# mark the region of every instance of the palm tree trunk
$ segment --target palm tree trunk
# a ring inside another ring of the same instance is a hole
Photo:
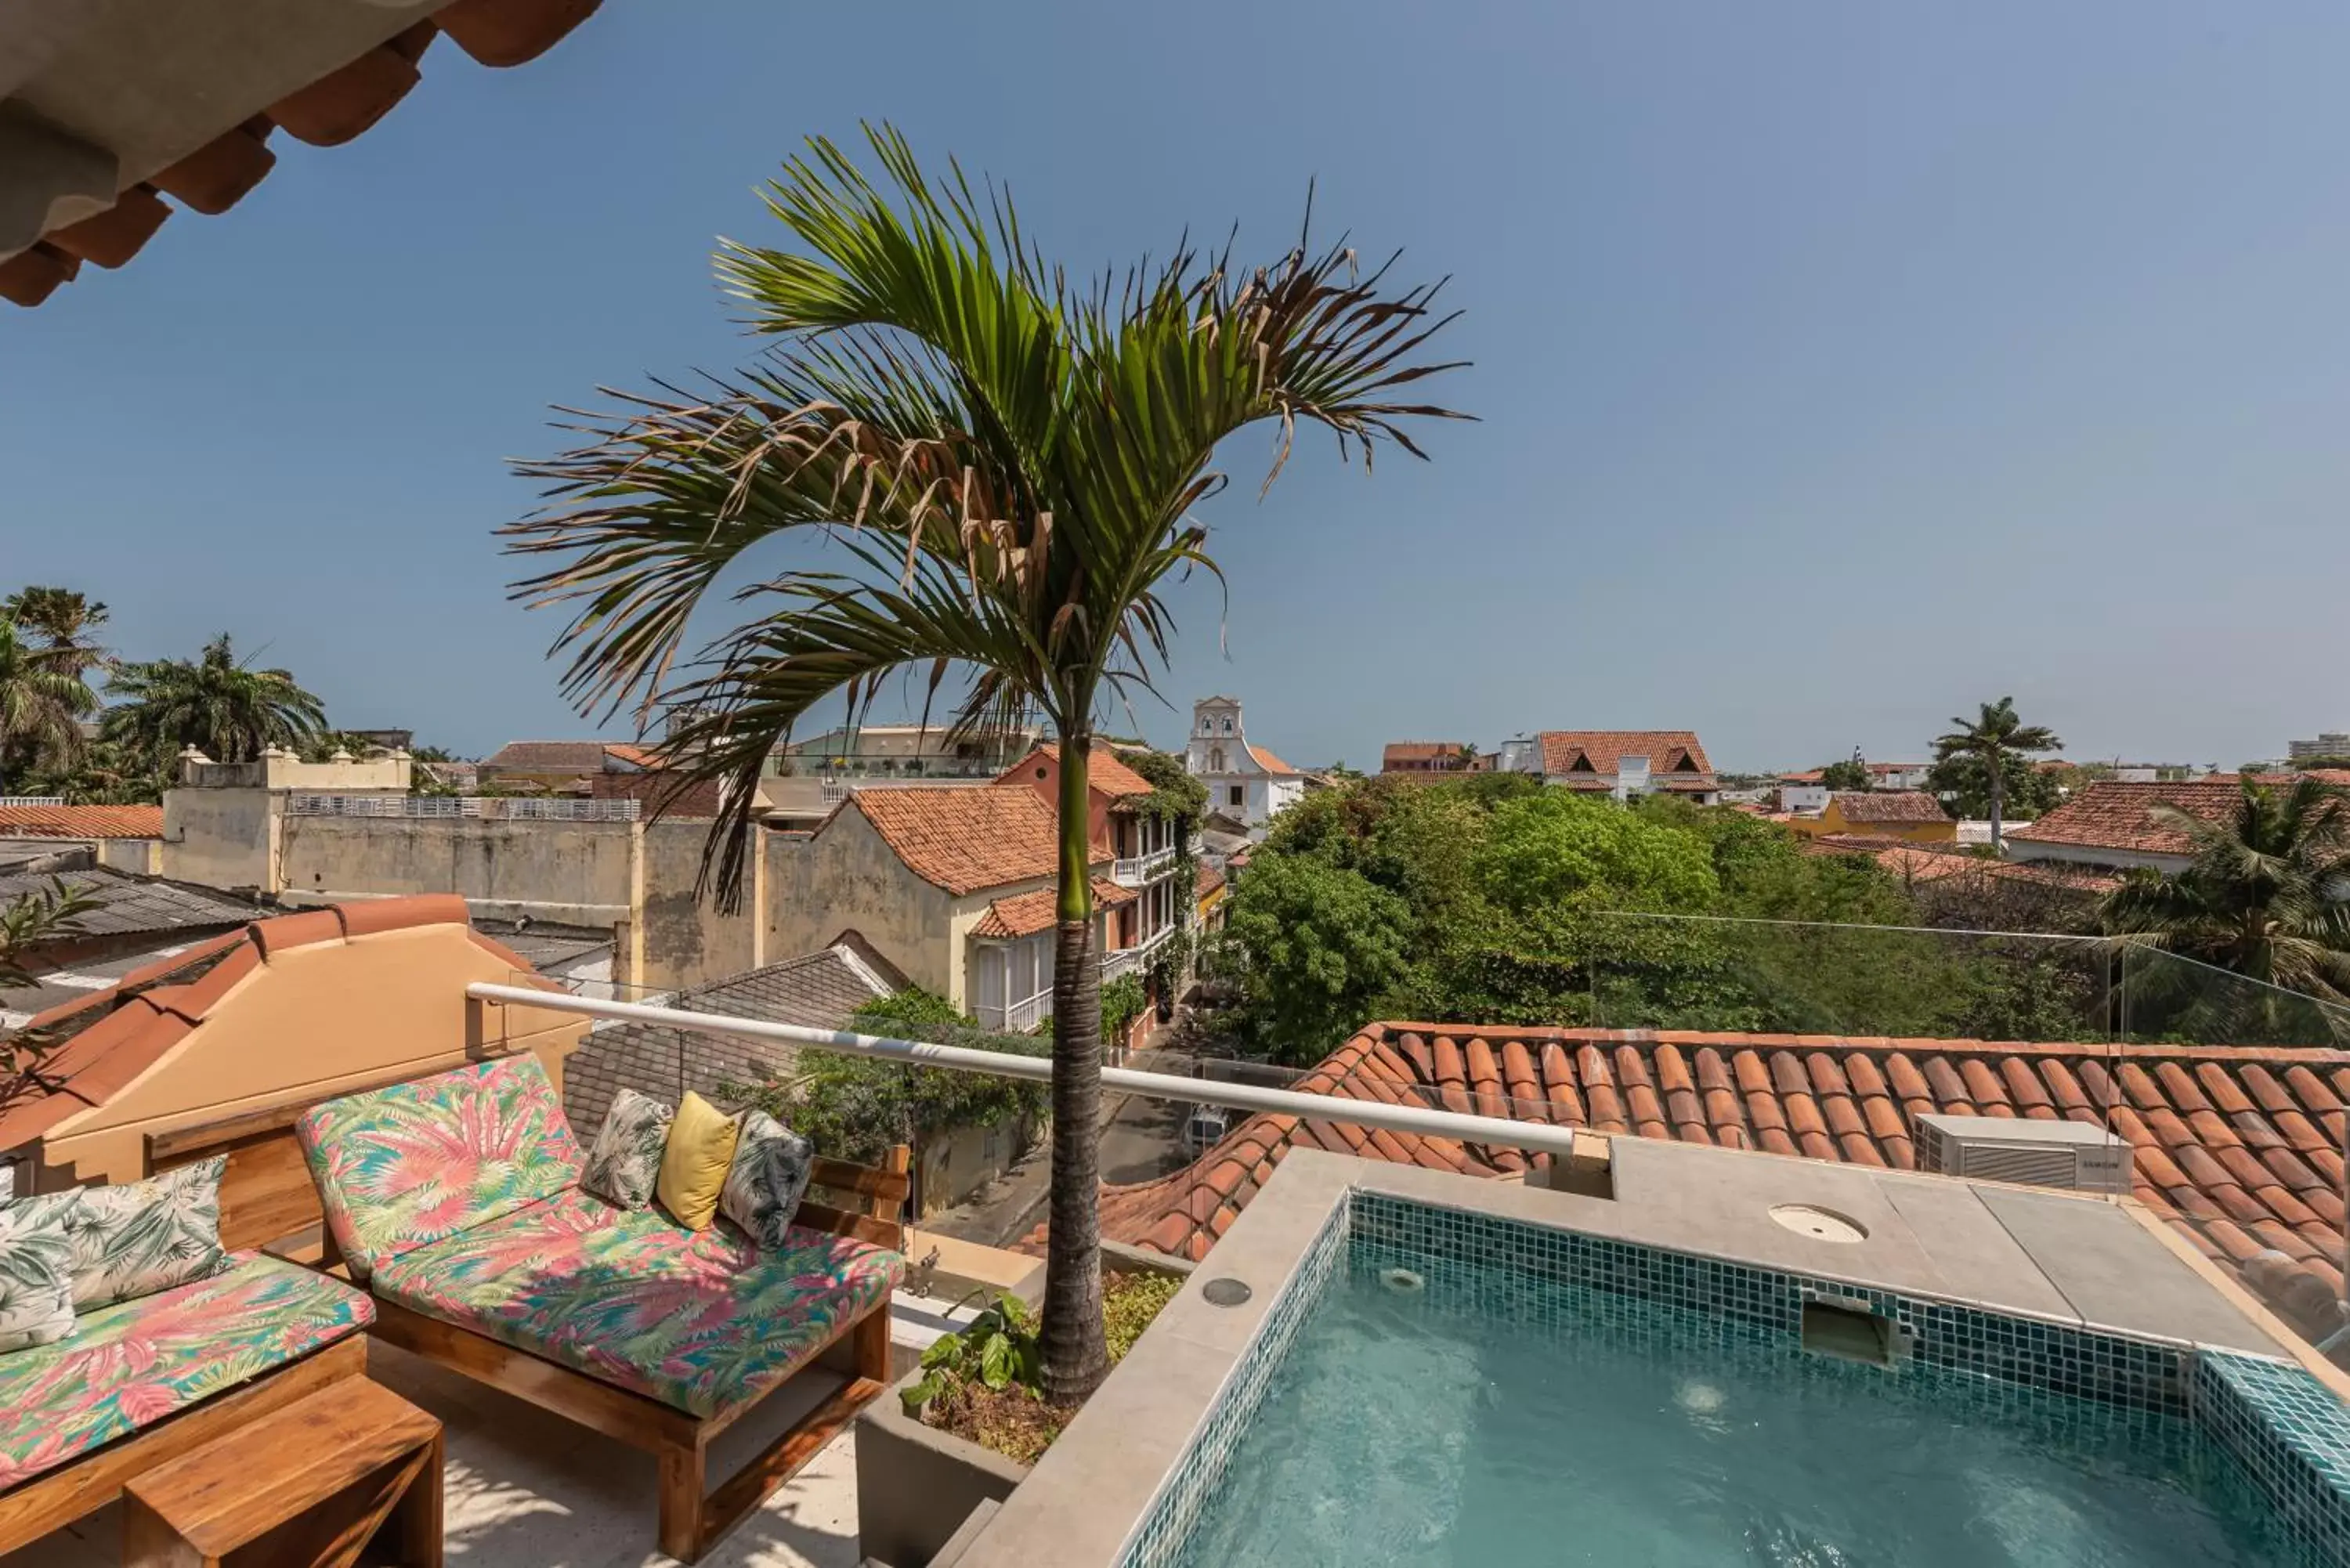
[[[1097,1202],[1101,1044],[1100,990],[1093,939],[1087,778],[1090,735],[1064,730],[1061,736],[1058,802],[1058,914],[1054,985],[1053,1138],[1046,1277],[1042,1329],[1043,1391],[1048,1401],[1069,1402],[1087,1397],[1108,1372],[1103,1320]]]
[[[1994,750],[1988,757],[1991,819],[1991,845],[1995,857],[2002,854],[2002,827],[2004,788],[2003,769],[2003,755]]]

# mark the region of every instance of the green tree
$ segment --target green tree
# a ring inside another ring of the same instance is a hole
[[[1960,818],[1983,819],[1991,814],[1991,774],[1982,758],[1960,753],[1932,764],[1928,773],[1928,787],[1952,815]],[[2020,754],[2009,753],[2001,760],[2002,819],[2027,820],[2054,808],[2064,798],[2064,778]]]
[[[229,634],[223,633],[206,644],[197,660],[171,659],[120,664],[109,680],[109,691],[121,700],[105,714],[102,736],[162,763],[191,744],[217,762],[247,762],[273,745],[294,750],[307,744],[326,729],[323,705],[286,670],[257,669],[235,657]]]
[[[1710,908],[1721,891],[1706,845],[1688,834],[1665,826],[1606,797],[1591,797],[1558,788],[1550,790],[1499,806],[1474,868],[1489,900],[1498,906],[1521,911],[1570,906],[1587,909],[1697,911]]]
[[[0,991],[31,985],[35,980],[27,966],[38,948],[84,935],[84,918],[97,909],[99,904],[81,888],[53,877],[47,888],[24,893],[0,908]]]
[[[1171,576],[1215,569],[1195,509],[1225,483],[1211,465],[1224,441],[1253,423],[1274,428],[1273,481],[1302,421],[1329,430],[1347,457],[1388,441],[1418,453],[1401,422],[1447,410],[1395,400],[1399,388],[1445,367],[1415,360],[1441,321],[1429,314],[1434,289],[1389,287],[1383,270],[1358,276],[1352,247],[1295,248],[1263,267],[1186,247],[1086,289],[1033,248],[1005,196],[977,194],[958,170],[934,183],[894,130],[868,132],[884,177],[879,188],[833,143],[814,140],[766,194],[796,251],[727,243],[716,265],[758,334],[778,339],[766,364],[692,395],[650,394],[588,421],[588,445],[522,470],[554,483],[555,506],[508,529],[513,549],[565,557],[516,591],[577,608],[557,644],[573,649],[567,690],[588,710],[632,701],[679,715],[660,749],[673,765],[733,786],[704,857],[705,883],[735,898],[766,758],[812,707],[845,693],[851,724],[891,673],[918,671],[952,704],[951,731],[971,735],[1041,714],[1062,743],[1055,1014],[1054,1148],[1044,1335],[1045,1390],[1057,1400],[1082,1397],[1105,1374],[1097,1200],[1101,1016],[1087,846],[1087,756],[1107,701],[1163,670],[1173,627],[1162,589]],[[782,536],[805,541],[808,560],[748,590],[758,613],[677,670],[689,620],[748,548]]]
[[[1952,718],[1952,729],[1935,741],[1937,764],[1950,764],[1965,760],[1977,765],[1983,779],[1991,827],[1991,846],[1994,854],[2001,850],[2003,811],[2008,798],[2012,762],[2027,760],[2032,753],[2063,750],[2063,742],[2047,726],[2023,724],[2016,711],[2012,696],[2004,696],[1996,702],[1981,704],[1977,719]]]
[[[1821,770],[1821,785],[1834,792],[1866,792],[1873,788],[1873,777],[1859,749],[1856,748],[1850,759],[1829,763]]]
[[[1243,982],[1243,1006],[1257,1044],[1274,1060],[1297,1064],[1315,1061],[1370,1019],[1375,1002],[1404,978],[1411,916],[1404,901],[1359,873],[1311,856],[1253,856],[1249,868],[1236,880],[1227,908],[1225,939],[1249,955]]]
[[[97,708],[98,699],[71,665],[20,630],[15,620],[0,618],[0,793],[19,793],[25,775],[36,770],[55,770],[69,764],[83,748],[78,720]]]
[[[80,679],[111,662],[109,650],[96,642],[91,635],[109,620],[109,607],[77,591],[57,587],[26,587],[0,600],[0,619],[9,620],[33,639],[57,666]]]
[[[2247,780],[2231,811],[2219,821],[2207,821],[2166,805],[2149,808],[2154,819],[2185,836],[2193,847],[2193,862],[2175,877],[2136,871],[2105,900],[2101,912],[2106,929],[2133,945],[2154,949],[2335,1003],[2350,1002],[2350,907],[2338,895],[2350,881],[2350,797],[2331,786],[2305,778],[2275,790]]]

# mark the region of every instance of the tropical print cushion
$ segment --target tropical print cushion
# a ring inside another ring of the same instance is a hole
[[[736,1149],[726,1176],[720,1200],[720,1210],[763,1249],[786,1246],[792,1221],[809,1183],[814,1155],[811,1143],[757,1109],[744,1113]]]
[[[72,1244],[68,1227],[68,1217],[78,1201],[78,1190],[60,1194],[22,1199],[0,1208],[0,1352],[10,1352],[62,1339],[73,1330],[75,1321],[72,1290]]]
[[[761,1249],[727,1225],[690,1232],[655,1209],[626,1211],[576,1190],[446,1241],[404,1253],[376,1275],[375,1291],[390,1300],[701,1417],[718,1416],[754,1399],[816,1354],[846,1324],[885,1301],[905,1269],[899,1253],[853,1240],[795,1228],[780,1249]]]
[[[226,1256],[219,1238],[220,1189],[228,1157],[221,1155],[186,1164],[140,1182],[80,1189],[67,1221],[73,1243],[73,1294],[76,1312],[83,1313],[207,1278],[220,1270]]]
[[[239,1254],[227,1270],[208,1279],[85,1314],[66,1339],[0,1356],[0,1406],[11,1417],[0,1423],[0,1489],[6,1489],[365,1327],[375,1316],[369,1298],[330,1277],[257,1254]]]
[[[361,1279],[405,1250],[444,1239],[577,1185],[582,1155],[551,1083],[535,1055],[524,1053],[328,1102],[311,1109],[296,1126],[333,1236],[356,1276]]]
[[[673,1115],[672,1107],[624,1086],[617,1091],[587,1158],[580,1187],[625,1209],[642,1209],[651,1202]]]

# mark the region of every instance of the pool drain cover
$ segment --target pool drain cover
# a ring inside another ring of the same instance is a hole
[[[1830,1210],[1808,1204],[1783,1204],[1772,1207],[1768,1212],[1773,1222],[1797,1234],[1825,1241],[1848,1244],[1860,1242],[1867,1237],[1866,1229],[1856,1220]]]
[[[1404,1267],[1391,1267],[1381,1272],[1379,1277],[1382,1283],[1392,1293],[1417,1293],[1424,1291],[1426,1282],[1420,1274]]]
[[[1238,1279],[1228,1277],[1221,1277],[1209,1281],[1203,1289],[1203,1295],[1210,1304],[1221,1307],[1234,1307],[1244,1303],[1252,1298],[1253,1293],[1251,1287]]]

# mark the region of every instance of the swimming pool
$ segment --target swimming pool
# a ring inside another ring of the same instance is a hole
[[[2344,1425],[2339,1403],[2294,1366],[2056,1325],[1358,1193],[1334,1212],[1244,1360],[1128,1544],[1130,1568],[1315,1564],[1624,1563],[2275,1564],[2344,1562],[2340,1478],[2324,1474]]]

